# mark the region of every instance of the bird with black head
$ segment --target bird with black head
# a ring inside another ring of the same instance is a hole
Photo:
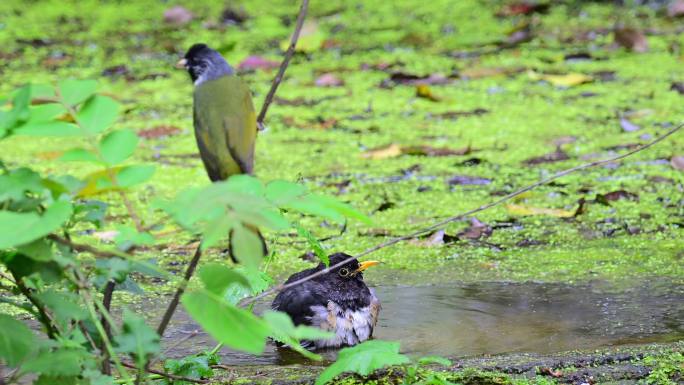
[[[214,182],[224,180],[235,174],[252,174],[254,167],[254,157],[257,128],[256,116],[251,93],[246,83],[236,75],[234,70],[220,54],[205,44],[195,44],[190,48],[182,59],[177,63],[177,67],[186,69],[194,83],[193,102],[193,119],[195,136],[201,158],[210,180]],[[262,240],[263,254],[267,254],[266,244],[258,229],[246,225]],[[235,260],[231,243],[231,257]]]
[[[314,326],[335,333],[334,337],[326,340],[306,341],[302,345],[311,349],[335,348],[355,345],[371,338],[378,319],[378,315],[381,307],[379,300],[363,280],[363,270],[380,263],[376,261],[359,262],[356,258],[351,261],[326,273],[284,290],[277,295],[272,304],[272,309],[287,313],[296,325]],[[326,265],[322,263],[315,267],[293,274],[285,283],[290,283],[326,269]],[[329,256],[331,267],[352,257],[344,253],[336,253]]]

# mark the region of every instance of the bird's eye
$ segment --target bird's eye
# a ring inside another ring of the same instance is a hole
[[[349,269],[345,268],[343,268],[339,270],[339,274],[341,277],[345,277],[349,276],[350,272]]]

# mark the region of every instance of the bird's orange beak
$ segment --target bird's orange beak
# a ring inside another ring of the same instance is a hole
[[[180,69],[186,69],[187,67],[187,60],[184,58],[182,58],[176,63],[175,68]]]
[[[360,264],[359,268],[354,272],[357,273],[358,273],[363,271],[372,266],[374,266],[379,264],[382,262],[376,261],[365,261],[358,263]]]

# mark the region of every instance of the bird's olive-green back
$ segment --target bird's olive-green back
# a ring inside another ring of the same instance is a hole
[[[245,173],[251,174],[253,170],[255,140],[257,132],[256,117],[249,88],[241,79],[234,75],[230,75],[205,82],[195,87],[194,96],[194,122],[195,134],[201,157],[211,180],[223,180],[234,174]]]

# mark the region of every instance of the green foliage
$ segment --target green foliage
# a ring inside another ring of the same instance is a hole
[[[129,353],[134,359],[138,367],[143,367],[151,356],[159,352],[160,348],[160,339],[158,334],[146,324],[144,319],[127,310],[124,311],[122,333],[116,336],[115,339],[117,345],[116,350],[121,353]]]
[[[126,254],[141,246],[153,246],[158,242],[153,230],[129,221],[109,224],[111,191],[116,191],[126,198],[129,190],[148,181],[155,172],[155,166],[135,163],[131,159],[138,144],[138,136],[133,130],[112,128],[120,111],[119,103],[110,97],[96,94],[96,81],[62,80],[56,87],[31,85],[14,92],[11,108],[0,105],[0,140],[16,135],[75,136],[80,140],[77,146],[66,150],[58,156],[58,160],[85,162],[96,169],[86,175],[59,175],[43,176],[26,165],[12,168],[0,162],[0,261],[16,281],[12,292],[25,294],[25,303],[12,300],[5,301],[36,316],[49,338],[40,343],[23,323],[8,315],[0,314],[0,360],[9,367],[20,367],[20,374],[37,373],[36,384],[111,384],[113,378],[101,374],[99,360],[108,352],[125,383],[130,375],[119,365],[119,355],[129,355],[140,370],[161,351],[160,337],[144,318],[126,309],[119,326],[94,293],[98,290],[111,297],[110,289],[142,293],[132,272],[163,279],[171,276],[151,263]],[[294,228],[311,242],[314,237],[287,217],[293,214],[311,214],[338,221],[348,217],[367,221],[366,217],[334,199],[310,192],[301,185],[280,180],[265,184],[252,176],[238,175],[226,181],[178,191],[177,197],[158,206],[189,235],[201,235],[203,249],[213,247],[231,236],[231,246],[241,266],[231,267],[222,263],[212,263],[200,267],[198,274],[205,288],[187,292],[181,299],[189,314],[214,338],[229,347],[255,354],[262,352],[269,337],[282,341],[309,358],[321,359],[300,346],[300,341],[331,337],[317,329],[295,327],[289,317],[283,313],[267,312],[262,318],[236,305],[242,298],[264,292],[273,281],[262,269],[263,249],[255,228],[283,231]],[[212,376],[211,364],[218,361],[214,354],[204,354],[166,362],[165,369],[170,373],[196,378]],[[115,248],[104,251],[91,247],[92,240],[85,246],[72,242],[72,236],[87,234],[92,228],[112,231]],[[106,338],[102,319],[116,323],[109,328],[111,336]],[[127,201],[125,207],[130,218],[137,214]],[[97,258],[80,257],[85,250]],[[107,202],[91,199],[101,195]],[[42,98],[32,106],[33,97]]]
[[[30,330],[22,323],[5,314],[0,314],[0,360],[5,362],[5,364],[11,367],[15,367],[20,363],[34,350],[35,344],[35,338]]]
[[[213,376],[214,372],[210,365],[219,364],[220,360],[219,355],[208,353],[199,354],[190,356],[178,360],[172,359],[166,360],[164,367],[165,372],[171,374],[178,376],[195,379],[208,378]],[[164,377],[163,382],[166,385],[188,385],[192,384],[191,382],[179,380],[172,380]]]
[[[339,353],[337,361],[322,372],[316,381],[315,385],[324,385],[339,375],[346,372],[353,372],[365,376],[380,368],[393,365],[402,365],[410,362],[410,358],[398,352],[400,346],[398,342],[392,342],[376,340],[370,340],[353,347],[342,349]]]
[[[684,354],[678,351],[674,351],[657,357],[651,356],[644,357],[644,363],[652,367],[651,372],[643,382],[647,384],[656,384],[669,385],[680,384],[683,379],[684,381]]]

